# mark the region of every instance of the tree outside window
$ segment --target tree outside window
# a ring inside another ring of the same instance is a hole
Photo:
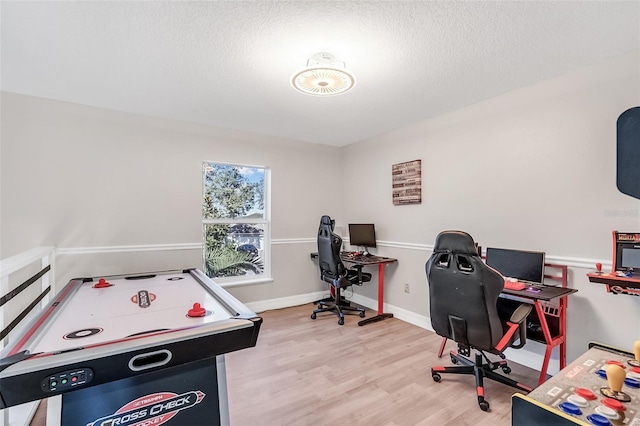
[[[268,168],[205,162],[203,166],[203,232],[204,270],[208,276],[217,278],[238,277],[249,279],[265,274],[269,256],[268,245],[269,225],[268,210],[266,206],[267,195]]]

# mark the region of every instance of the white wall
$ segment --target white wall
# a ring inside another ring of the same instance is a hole
[[[582,353],[589,339],[626,347],[640,335],[640,298],[605,294],[604,286],[589,283],[585,274],[596,260],[610,265],[610,231],[640,231],[639,201],[619,193],[615,186],[615,121],[624,110],[640,104],[640,57],[636,51],[604,63],[570,73],[341,149],[299,144],[267,137],[2,93],[0,233],[2,258],[39,245],[53,245],[62,248],[156,245],[165,249],[177,244],[197,245],[200,241],[201,163],[205,160],[258,164],[272,167],[273,205],[273,283],[235,288],[230,291],[246,303],[286,303],[297,296],[324,290],[317,277],[317,264],[308,258],[314,247],[319,215],[330,213],[345,230],[348,222],[375,222],[380,243],[377,253],[399,258],[399,263],[387,267],[385,301],[399,317],[428,322],[428,290],[423,267],[438,231],[454,228],[468,231],[484,246],[545,250],[550,260],[570,264],[570,285],[580,291],[569,300],[569,360]],[[199,249],[123,253],[71,254],[58,258],[58,285],[73,276],[115,273],[201,265]],[[391,164],[416,159],[423,160],[423,204],[414,206],[393,206],[391,200]],[[375,275],[373,284],[356,289],[356,297],[376,305]],[[404,293],[404,283],[410,283],[410,294]]]
[[[589,283],[585,275],[595,262],[611,263],[611,231],[615,229],[628,232],[640,232],[640,201],[620,193],[616,187],[616,119],[627,108],[640,105],[640,58],[637,51],[597,65],[570,73],[353,145],[344,148],[345,180],[367,177],[367,185],[345,195],[346,221],[375,221],[378,238],[384,242],[377,252],[399,258],[398,265],[387,273],[385,300],[396,307],[429,316],[428,291],[423,265],[430,253],[414,249],[432,246],[439,231],[458,228],[469,232],[482,246],[504,247],[545,251],[550,261],[573,265],[570,271],[570,285],[580,291],[569,299],[569,359],[584,352],[587,341],[594,339],[629,348],[640,335],[640,297],[607,295],[603,285]],[[393,206],[391,198],[391,164],[422,159],[423,187],[422,205]],[[375,288],[362,289],[362,295],[375,299]],[[411,294],[404,294],[404,282],[410,282]]]
[[[317,228],[321,214],[342,215],[340,203],[327,202],[331,195],[321,188],[339,188],[342,169],[337,148],[310,144],[300,144],[253,134],[140,116],[7,93],[2,93],[0,236],[1,259],[40,245],[50,245],[67,252],[58,259],[57,283],[59,287],[73,277],[202,266],[201,242],[202,162],[206,160],[268,166],[272,171],[272,226],[274,283],[238,289],[245,302],[322,291],[316,265],[308,257],[314,249]],[[148,244],[160,251],[122,252],[128,247]],[[96,254],[88,253],[87,249],[103,248]],[[113,253],[103,253],[115,247],[121,249]]]

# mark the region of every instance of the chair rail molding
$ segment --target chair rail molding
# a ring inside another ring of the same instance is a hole
[[[70,255],[129,252],[162,251],[193,250],[202,250],[202,243],[198,242],[194,243],[173,243],[161,244],[104,246],[56,248],[57,255]],[[573,257],[547,254],[546,259],[546,263],[560,264],[575,268],[590,269],[594,269],[596,263],[602,263],[604,269],[611,268],[612,264],[610,259],[597,259]],[[429,253],[433,251],[433,245],[429,244],[410,243],[395,241],[384,241],[382,240],[377,242],[378,247],[407,250],[415,250]],[[283,238],[283,239],[271,239],[271,245],[312,244],[316,244],[316,238]],[[348,243],[348,237],[343,240]]]

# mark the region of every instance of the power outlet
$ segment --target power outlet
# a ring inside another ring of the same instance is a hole
[[[404,289],[405,293],[410,293],[410,287],[409,283],[405,283]]]

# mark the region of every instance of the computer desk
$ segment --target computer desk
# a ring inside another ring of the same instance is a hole
[[[557,346],[559,347],[559,368],[562,369],[566,367],[566,319],[567,295],[577,292],[577,289],[542,285],[534,287],[541,291],[536,293],[526,290],[517,290],[503,289],[502,294],[505,298],[524,299],[523,302],[533,304],[537,312],[544,339],[540,342],[545,344],[546,348],[538,384],[540,385],[546,381],[547,370],[551,355],[552,349]],[[548,322],[548,315],[558,316],[559,320],[559,329],[557,335],[553,336],[550,330]],[[547,303],[555,299],[559,300],[557,306],[551,306]]]
[[[393,313],[384,313],[383,309],[384,299],[384,274],[385,266],[398,261],[394,258],[375,256],[355,256],[349,253],[341,253],[340,257],[343,262],[361,266],[369,266],[378,265],[378,307],[376,316],[364,319],[358,322],[358,325],[361,326],[393,317]],[[319,253],[315,252],[311,254],[311,258],[317,258]]]
[[[561,282],[561,286],[538,285],[534,287],[540,292],[531,292],[526,289],[520,290],[512,290],[504,288],[500,297],[534,305],[540,324],[542,335],[541,339],[533,339],[545,344],[546,348],[538,384],[540,385],[546,381],[548,366],[553,348],[559,345],[559,365],[560,369],[566,368],[566,320],[567,296],[578,291],[577,289],[567,288],[567,265],[545,264],[546,268],[560,268],[561,276],[545,275],[545,278]],[[558,331],[556,335],[552,334],[549,326],[548,317],[558,317]],[[443,338],[439,351],[438,356],[442,355],[448,338]],[[557,299],[557,305],[553,305],[549,302]]]

